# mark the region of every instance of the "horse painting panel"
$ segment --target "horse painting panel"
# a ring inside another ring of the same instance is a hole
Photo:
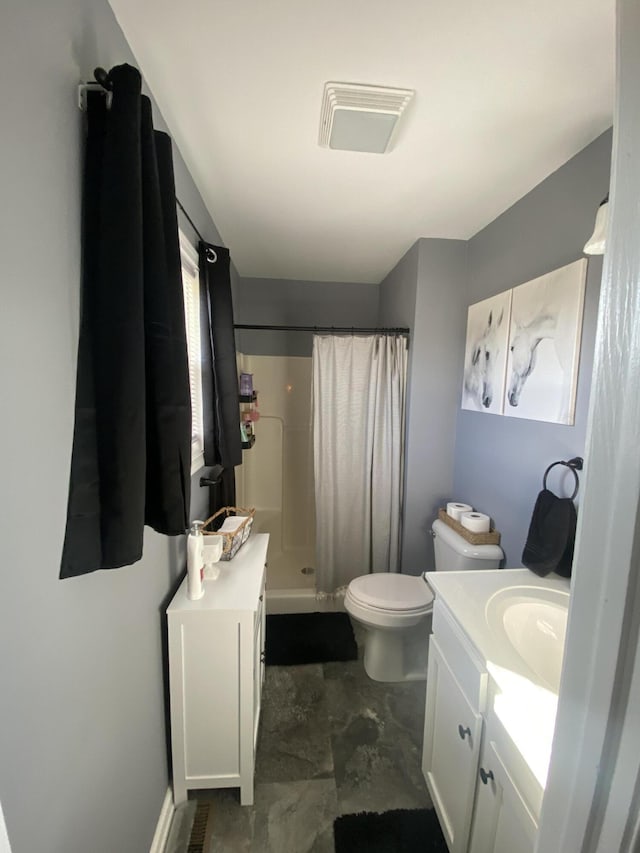
[[[462,400],[462,408],[498,414],[502,413],[510,315],[511,291],[506,291],[469,307],[468,316]]]
[[[511,319],[508,344],[507,377],[504,402],[504,415],[573,425],[581,334],[587,261],[580,260],[513,289]]]

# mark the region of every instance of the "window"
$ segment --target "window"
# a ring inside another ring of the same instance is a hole
[[[204,465],[204,439],[201,361],[200,298],[198,256],[196,250],[181,231],[179,232],[187,341],[192,415],[192,438],[191,473],[194,473]]]

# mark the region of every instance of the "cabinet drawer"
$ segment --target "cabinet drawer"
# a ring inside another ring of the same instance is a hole
[[[488,676],[483,663],[468,640],[449,613],[445,605],[436,599],[434,605],[432,629],[433,635],[437,640],[439,646],[455,674],[459,685],[469,702],[477,711],[482,712],[486,706]]]

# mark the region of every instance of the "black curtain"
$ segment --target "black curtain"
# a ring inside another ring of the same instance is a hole
[[[224,469],[220,482],[210,490],[210,513],[215,512],[224,505],[235,505],[235,466],[242,463],[242,451],[239,414],[239,393],[232,297],[230,278],[230,257],[227,248],[199,242],[199,256],[201,303],[201,317],[208,318],[203,337],[203,384],[205,465],[222,465]]]
[[[153,130],[150,100],[141,96],[141,78],[137,69],[124,64],[109,71],[113,102],[108,110],[103,94],[89,93],[83,205],[83,281],[74,431],[66,530],[60,578],[131,564],[141,558],[144,524],[169,536],[183,533],[189,523],[191,421],[187,351],[173,171],[170,138]]]

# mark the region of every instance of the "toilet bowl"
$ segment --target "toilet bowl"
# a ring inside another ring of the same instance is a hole
[[[423,577],[391,573],[375,573],[356,578],[349,584],[345,597],[345,608],[351,616],[365,627],[367,634],[365,641],[364,666],[367,675],[374,680],[385,682],[420,680],[426,677],[428,626],[433,602],[433,594]]]
[[[366,629],[364,660],[365,671],[373,680],[385,682],[420,680],[426,679],[428,637],[430,632],[433,595],[424,577],[393,573],[374,573],[355,578],[348,586],[344,601],[347,612]],[[498,545],[473,545],[440,520],[435,520],[432,525],[436,571],[461,571],[498,568],[504,555]]]

